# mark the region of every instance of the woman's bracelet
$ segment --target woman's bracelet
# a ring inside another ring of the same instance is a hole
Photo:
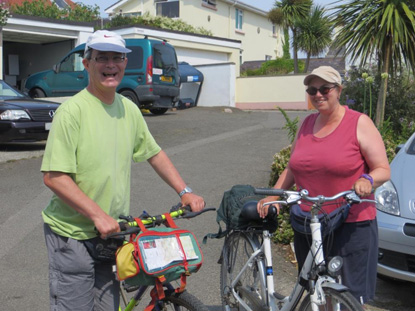
[[[371,176],[368,174],[362,174],[360,177],[360,178],[364,178],[370,181],[370,182],[372,186],[374,185],[374,181],[372,177],[373,176]]]

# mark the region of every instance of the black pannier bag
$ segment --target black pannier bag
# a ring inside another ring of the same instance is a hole
[[[274,232],[278,226],[278,221],[276,215],[271,219],[267,218],[266,220],[260,219],[258,217],[249,219],[242,216],[242,212],[244,205],[252,212],[256,205],[256,202],[264,198],[264,196],[255,194],[253,185],[234,185],[232,188],[224,193],[219,209],[217,211],[217,222],[219,226],[219,231],[215,234],[211,233],[205,236],[204,241],[205,244],[207,238],[221,238],[225,236],[233,230],[244,230],[250,227],[259,227],[268,229],[270,232]],[[221,222],[225,222],[225,230],[222,231]]]

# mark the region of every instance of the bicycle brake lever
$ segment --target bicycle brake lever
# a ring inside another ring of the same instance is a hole
[[[345,196],[346,200],[350,203],[359,203],[366,202],[377,203],[377,201],[375,200],[367,199],[363,199],[358,196],[355,192],[351,192]]]
[[[131,222],[135,220],[134,219],[131,215],[127,216],[123,215],[121,215],[120,214],[119,219],[126,220],[127,222]]]

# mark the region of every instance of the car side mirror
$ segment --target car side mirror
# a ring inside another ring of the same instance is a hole
[[[53,67],[53,71],[56,73],[58,73],[60,68],[60,64],[54,64]]]

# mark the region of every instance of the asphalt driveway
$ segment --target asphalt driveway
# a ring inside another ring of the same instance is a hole
[[[236,109],[210,108],[199,108],[170,112],[162,116],[144,115],[149,127],[157,141],[167,153],[190,187],[205,198],[208,206],[219,206],[223,192],[237,184],[250,184],[256,186],[267,186],[273,154],[288,145],[287,132],[282,128],[285,123],[283,116],[278,111],[241,111]],[[0,145],[0,272],[0,310],[10,311],[17,310],[43,311],[48,309],[47,260],[40,213],[49,200],[51,193],[43,184],[39,170],[44,146],[44,142],[34,144],[22,144]],[[163,212],[179,201],[177,196],[168,186],[164,184],[147,163],[134,163],[132,169],[132,181],[131,208],[132,214],[137,215],[145,210],[153,214]],[[200,272],[189,278],[188,289],[207,305],[211,311],[221,311],[219,293],[219,267],[217,263],[223,240],[209,240],[207,244],[202,245],[204,256],[204,264]],[[370,310],[383,311],[407,311],[414,310],[415,300],[415,284],[387,282],[379,280],[375,302],[370,306]],[[290,251],[280,247],[274,247],[275,255],[274,259],[276,286],[282,293],[287,293],[295,278],[295,265],[288,256]],[[217,232],[216,215],[210,212],[190,221],[181,221],[179,225],[194,232],[201,241],[207,233]],[[298,117],[304,118],[308,112],[288,112],[290,118]]]

